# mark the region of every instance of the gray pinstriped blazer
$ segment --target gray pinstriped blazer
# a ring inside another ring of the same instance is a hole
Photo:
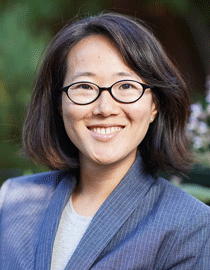
[[[87,230],[66,267],[65,270],[106,269],[139,269],[150,270],[171,269],[176,270],[187,269],[210,270],[210,208],[161,178],[155,180],[149,175],[144,172],[140,156],[138,157],[129,171],[117,187],[100,208],[93,218]],[[3,203],[0,209],[0,270],[49,270],[50,266],[53,243],[62,210],[71,193],[76,181],[69,173],[65,172],[54,171],[49,173],[20,177],[6,181],[1,191],[1,199]]]

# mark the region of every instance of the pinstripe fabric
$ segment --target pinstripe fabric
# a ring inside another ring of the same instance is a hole
[[[167,181],[160,178],[155,181],[150,175],[144,173],[140,157],[138,157],[134,164],[118,186],[102,205],[92,220],[88,228],[67,265],[65,270],[106,269],[174,269],[210,269],[210,208],[174,186]],[[46,270],[50,269],[51,258],[53,243],[59,220],[64,206],[75,184],[75,179],[65,172],[52,172],[49,173],[17,178],[5,183],[3,193],[6,193],[0,214],[0,269],[9,270],[25,270],[29,269]]]
[[[18,270],[35,269],[35,262],[38,257],[42,258],[43,253],[40,255],[41,248],[39,243],[48,244],[47,247],[50,247],[47,241],[51,238],[45,238],[39,233],[44,230],[47,217],[45,213],[48,213],[53,202],[55,207],[52,212],[52,218],[53,216],[56,220],[57,208],[61,208],[62,202],[64,202],[65,196],[61,195],[61,190],[68,191],[64,186],[66,173],[62,172],[52,172],[43,174],[21,177],[6,182],[2,190],[7,190],[0,213],[0,269]],[[52,198],[60,196],[58,202]],[[68,181],[69,190],[71,187],[71,181]],[[51,232],[51,227],[48,226],[50,235]],[[54,224],[50,222],[48,225],[53,226]],[[62,178],[64,180],[59,183]],[[59,209],[60,213],[63,209]],[[38,269],[46,269],[41,267]],[[48,250],[46,253],[49,254]]]

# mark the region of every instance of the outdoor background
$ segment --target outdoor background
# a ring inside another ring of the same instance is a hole
[[[181,179],[166,175],[176,184],[206,203],[210,204],[210,1],[206,0],[141,0],[108,0],[104,1],[96,0],[21,0],[13,0],[9,1],[1,0],[0,5],[0,184],[6,179],[13,176],[38,172],[47,169],[39,165],[35,165],[20,156],[21,142],[21,131],[27,103],[30,98],[35,73],[44,56],[44,49],[52,38],[68,20],[96,14],[106,10],[132,15],[147,21],[149,25],[160,40],[173,61],[181,70],[190,86],[192,109],[188,127],[188,133],[191,140],[191,147],[195,157],[195,164],[188,178]]]

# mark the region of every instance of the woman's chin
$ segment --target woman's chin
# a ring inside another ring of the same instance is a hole
[[[88,158],[90,163],[94,164],[96,166],[109,166],[114,165],[118,163],[118,164],[124,161],[128,162],[128,163],[132,164],[135,159],[136,153],[136,151],[133,152],[128,155],[121,153],[117,153],[117,150],[115,150],[115,152],[110,153],[106,152],[100,153],[95,153],[89,156]],[[85,162],[87,162],[87,156],[85,159]]]
[[[114,164],[120,160],[119,158],[115,157],[111,157],[110,155],[108,156],[102,155],[104,156],[99,156],[93,157],[95,158],[91,160],[96,164],[101,165],[105,165],[103,166]]]

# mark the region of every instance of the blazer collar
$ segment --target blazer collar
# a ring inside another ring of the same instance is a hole
[[[67,173],[61,180],[53,195],[50,203],[46,211],[44,219],[42,225],[40,229],[39,238],[37,249],[35,257],[35,270],[46,269],[46,270],[50,269],[51,260],[54,241],[61,215],[66,203],[76,184],[76,180],[75,177],[71,176]]]
[[[93,218],[88,228],[67,265],[64,270],[89,269],[100,254],[119,229],[132,213],[142,200],[154,182],[154,179],[150,175],[145,173],[143,167],[143,163],[139,154],[134,163],[128,172],[115,189],[102,205]]]
[[[139,204],[154,182],[154,180],[150,175],[145,173],[143,167],[143,163],[139,154],[134,163],[125,176],[111,194],[101,206],[93,218],[88,228],[67,265],[64,270],[89,269],[103,250],[119,229],[132,213]],[[62,212],[65,205],[76,184],[76,179],[68,174],[61,180],[61,181],[55,191],[48,207],[41,227],[38,245],[36,254],[35,267],[36,270],[44,269],[49,270],[50,268],[53,246],[54,241],[57,229]]]

